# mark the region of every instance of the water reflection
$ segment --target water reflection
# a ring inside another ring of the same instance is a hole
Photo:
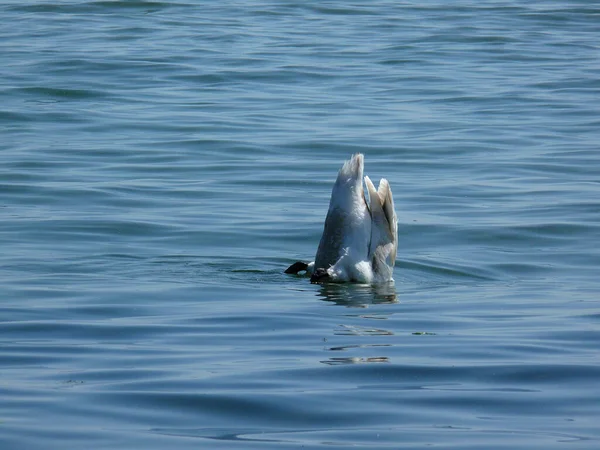
[[[390,360],[386,357],[371,357],[367,358],[355,357],[349,357],[347,358],[331,358],[327,360],[321,361],[323,364],[332,365],[352,364],[371,363],[386,363]]]
[[[332,365],[375,363],[387,363],[391,360],[383,354],[385,349],[394,345],[388,342],[395,334],[391,331],[381,326],[386,324],[385,320],[393,313],[385,309],[377,311],[376,307],[370,313],[349,313],[344,310],[339,310],[340,316],[345,323],[338,324],[332,331],[332,341],[336,341],[335,345],[323,349],[329,352],[343,352],[354,353],[345,357],[336,356],[319,361],[323,364]],[[367,308],[371,306],[398,303],[394,282],[378,285],[340,284],[322,284],[317,295],[323,300],[350,308]]]
[[[361,343],[357,344],[335,345],[323,349],[330,352],[351,352],[355,353],[359,352],[363,353],[363,356],[331,357],[325,360],[319,361],[324,364],[331,365],[369,363],[374,362],[378,363],[385,362],[390,362],[389,358],[380,353],[386,348],[392,347],[392,344],[386,343]],[[350,336],[354,337],[373,336],[394,336],[391,331],[366,327],[340,325],[333,333],[336,336]],[[378,354],[372,355],[376,352]]]
[[[347,336],[359,336],[394,335],[391,331],[379,328],[368,327],[352,325],[339,325],[333,332],[334,335]]]
[[[389,304],[398,302],[397,295],[394,282],[384,283],[385,284],[371,285],[356,284],[346,283],[342,284],[334,283],[327,283],[320,285],[320,289],[317,295],[325,301],[332,302],[338,305],[350,307],[360,307],[365,308],[373,304]]]

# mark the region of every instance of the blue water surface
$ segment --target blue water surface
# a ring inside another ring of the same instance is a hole
[[[600,151],[600,7],[589,1],[398,2],[394,1],[67,1],[2,1],[0,35],[0,433],[1,449],[263,449],[322,448],[595,449],[600,448]],[[337,169],[355,152],[364,153],[368,176],[390,180],[399,220],[399,245],[393,285],[311,285],[307,279],[282,273],[291,262],[314,258]]]

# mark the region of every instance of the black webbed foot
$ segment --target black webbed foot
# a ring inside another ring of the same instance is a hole
[[[306,271],[308,267],[308,264],[300,261],[299,261],[297,262],[296,262],[286,269],[284,273],[289,274],[297,274],[302,271]]]
[[[312,283],[319,283],[328,281],[330,277],[326,269],[320,268],[319,269],[315,270],[310,279],[311,284]]]

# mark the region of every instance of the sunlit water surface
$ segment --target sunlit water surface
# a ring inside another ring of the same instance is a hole
[[[600,8],[587,1],[400,2],[282,1],[161,2],[127,1],[2,2],[0,97],[0,449],[198,449],[330,448],[593,449],[600,448],[600,226]],[[311,285],[307,279],[282,274],[289,263],[314,258],[333,181],[342,162],[355,152],[365,153],[367,175],[390,179],[398,212],[400,242],[393,286]]]

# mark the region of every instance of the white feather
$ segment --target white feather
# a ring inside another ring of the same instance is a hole
[[[321,268],[328,281],[339,282],[352,281],[366,283],[378,283],[391,281],[397,248],[397,222],[391,190],[387,180],[381,179],[377,192],[368,176],[364,178],[369,194],[370,205],[367,205],[363,187],[363,178],[364,158],[362,154],[355,154],[350,160],[345,162],[339,173],[333,188],[323,232],[316,255],[314,263],[310,263],[307,272],[314,274]]]

